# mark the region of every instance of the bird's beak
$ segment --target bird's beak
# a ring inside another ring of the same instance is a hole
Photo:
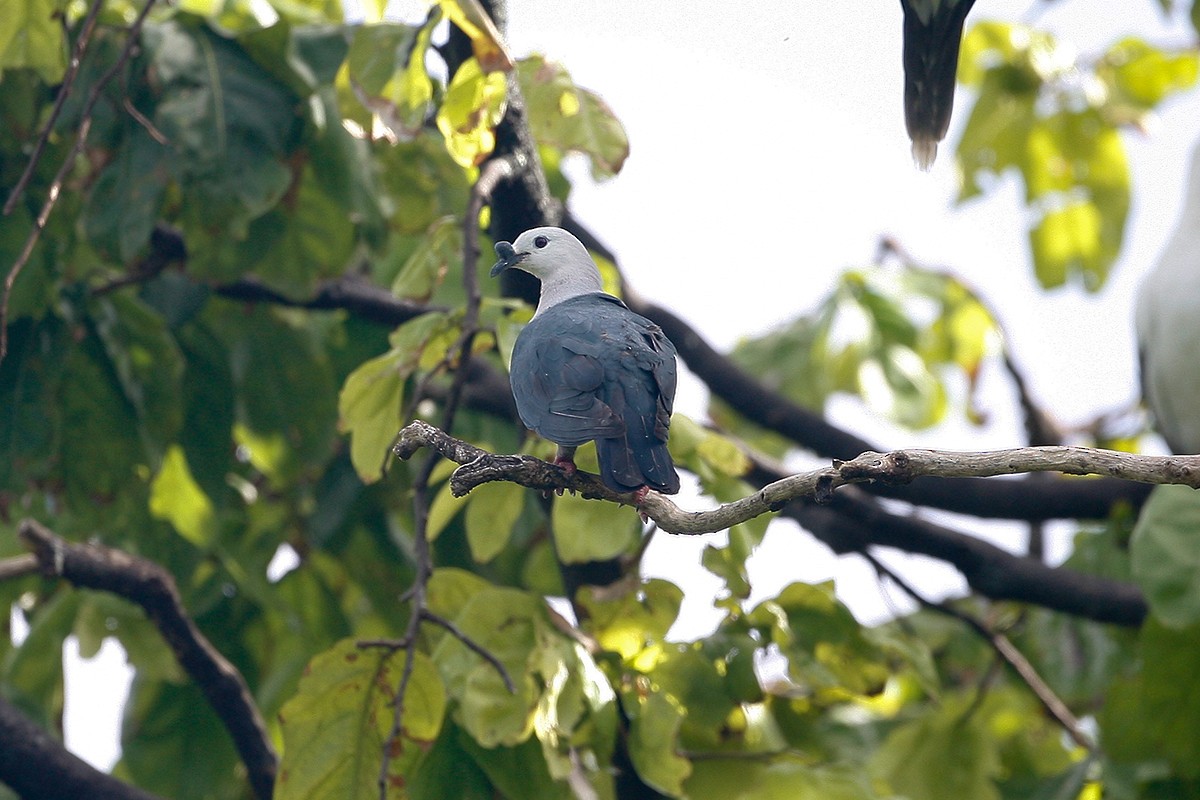
[[[494,248],[497,254],[500,258],[492,267],[490,271],[490,276],[495,277],[508,268],[518,265],[529,254],[525,253],[517,253],[510,242],[502,241],[496,243]]]

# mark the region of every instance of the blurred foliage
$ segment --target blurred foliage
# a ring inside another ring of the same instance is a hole
[[[1075,279],[1092,292],[1102,288],[1123,244],[1131,191],[1131,178],[1120,128],[1140,124],[1169,96],[1195,84],[1200,61],[1195,50],[1167,51],[1134,37],[1119,40],[1100,56],[1089,59],[1077,53],[1071,43],[1025,25],[985,21],[973,26],[964,37],[959,64],[959,81],[978,93],[956,151],[961,177],[960,204],[987,192],[997,177],[1014,169],[1023,184],[1030,222],[1029,240],[1035,274],[1042,287],[1053,288]]]
[[[441,626],[422,625],[415,654],[357,646],[360,640],[404,635],[413,577],[412,468],[383,461],[395,429],[416,415],[436,419],[462,318],[462,215],[477,166],[492,150],[513,67],[555,192],[570,191],[558,163],[582,153],[598,180],[619,172],[630,148],[622,126],[602,100],[540,55],[514,63],[473,0],[442,0],[418,26],[383,21],[384,3],[363,4],[364,23],[348,25],[334,0],[187,0],[153,11],[132,58],[98,103],[91,135],[9,305],[9,354],[0,365],[0,558],[18,554],[17,521],[34,516],[72,540],[96,539],[158,562],[172,573],[196,623],[245,676],[283,754],[278,798],[374,798],[400,675],[409,670],[402,731],[385,769],[389,797],[634,797],[627,773],[664,795],[700,798],[1027,798],[1196,796],[1198,596],[1190,510],[1158,497],[1131,539],[1129,518],[1080,533],[1068,567],[1142,583],[1155,614],[1142,632],[1121,631],[1036,609],[966,607],[1013,623],[1009,634],[1076,713],[1097,720],[1103,757],[1070,746],[1015,676],[996,668],[991,650],[956,621],[921,611],[875,627],[859,624],[826,584],[797,583],[754,597],[746,565],[766,533],[768,517],[737,526],[701,558],[722,583],[715,629],[689,642],[672,636],[684,589],[636,570],[647,533],[632,510],[490,483],[463,500],[449,495],[447,464],[435,469],[429,529],[434,562],[427,607],[496,657],[516,686]],[[1075,279],[1098,289],[1121,245],[1131,185],[1119,131],[1195,80],[1196,58],[1128,38],[1087,64],[1035,29],[981,23],[964,44],[961,80],[979,93],[959,150],[964,200],[987,190],[989,178],[1015,167],[1028,189],[1033,263],[1044,286]],[[971,395],[1000,334],[987,305],[953,274],[904,263],[849,270],[805,317],[738,347],[733,356],[772,388],[817,411],[840,392],[912,429],[932,426],[954,411],[976,416]],[[74,634],[86,658],[111,636],[122,644],[137,675],[125,713],[117,776],[173,798],[245,798],[249,792],[228,735],[141,610],[120,599],[28,577],[0,583],[0,600],[30,626],[19,646],[1,614],[0,693],[42,725],[57,731],[64,705],[62,642]],[[0,185],[14,186],[61,81],[83,4],[10,0],[0,32]],[[119,53],[136,4],[111,0],[25,195],[0,225],[0,263],[11,264],[81,121],[81,101]],[[747,495],[750,448],[784,456],[789,446],[715,403],[710,425],[677,415],[671,432],[674,457],[716,502]],[[333,278],[367,282],[431,309],[392,330],[350,313],[225,300],[216,288],[244,280],[299,301]],[[483,280],[485,333],[475,354],[499,370],[527,313]],[[506,420],[464,408],[454,433],[495,452],[551,452]],[[573,620],[544,597],[564,593],[559,565],[618,558],[626,578],[576,593]],[[468,31],[474,56],[448,78],[432,41],[445,18]],[[152,269],[163,235],[181,236],[187,256]]]

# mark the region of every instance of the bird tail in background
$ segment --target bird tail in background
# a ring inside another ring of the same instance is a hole
[[[948,129],[953,105],[957,66],[963,29],[966,17],[975,0],[901,0],[904,14],[903,41],[903,58],[905,77],[904,97],[906,128],[912,141],[914,159],[922,170],[929,170],[936,156],[938,143],[944,138]]]

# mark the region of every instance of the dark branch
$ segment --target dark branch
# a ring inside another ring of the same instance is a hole
[[[1140,507],[1152,487],[1111,479],[1076,481],[1051,479],[1034,483],[989,481],[973,478],[943,478],[923,477],[906,485],[874,484],[870,492],[920,505],[985,518],[1015,519],[1028,521],[1051,519],[1099,519],[1107,517],[1114,506],[1122,502]],[[631,307],[660,324],[692,371],[706,384],[710,391],[748,419],[778,433],[821,456],[848,460],[863,452],[877,450],[872,444],[827,422],[823,417],[772,391],[708,344],[692,327],[666,308],[628,296]]]
[[[160,800],[160,798],[134,786],[122,782],[94,768],[65,749],[60,742],[47,731],[26,717],[0,695],[0,781],[21,797],[31,800],[77,800],[82,797],[91,800]]]
[[[138,604],[156,626],[182,666],[197,684],[229,732],[247,770],[250,783],[257,797],[267,800],[272,796],[277,764],[277,759],[264,723],[241,674],[216,649],[198,629],[185,610],[172,576],[158,564],[97,544],[71,544],[36,521],[25,519],[20,524],[19,535],[38,560],[44,575],[63,579],[78,587],[108,591]]]

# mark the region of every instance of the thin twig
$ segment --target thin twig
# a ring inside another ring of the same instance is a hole
[[[7,328],[9,303],[15,280],[28,262],[60,195],[67,176],[74,166],[75,161],[86,143],[93,119],[93,111],[104,89],[124,66],[133,53],[142,27],[156,0],[146,0],[145,5],[129,28],[126,41],[116,59],[91,88],[82,109],[80,124],[74,142],[66,155],[47,192],[47,196],[22,249],[6,276],[2,298],[0,298],[0,363],[5,358],[7,351]]]
[[[861,553],[875,570],[888,578],[923,607],[958,620],[966,625],[975,633],[990,644],[999,657],[1012,668],[1031,691],[1045,710],[1066,732],[1075,743],[1092,753],[1096,746],[1083,731],[1078,720],[1067,706],[1041,677],[1029,661],[1006,636],[992,630],[984,623],[973,616],[946,604],[930,601],[898,575],[867,551]]]
[[[397,751],[403,723],[405,693],[411,677],[420,624],[426,620],[440,625],[495,666],[512,692],[516,688],[502,664],[448,621],[431,614],[426,607],[426,588],[433,569],[427,533],[429,480],[441,456],[435,449],[430,451],[413,482],[414,532],[414,557],[416,568],[410,601],[410,615],[403,639],[406,661],[393,703],[393,724],[383,746],[378,783],[380,800],[387,800],[389,766],[393,754]],[[443,405],[442,429],[451,431],[466,385],[474,340],[479,331],[478,321],[481,297],[477,279],[477,268],[479,256],[479,219],[483,207],[500,181],[512,175],[515,167],[508,159],[493,159],[484,166],[471,191],[464,218],[462,277],[466,301],[459,339],[449,352],[459,352],[457,368]]]
[[[26,519],[19,524],[19,536],[37,559],[43,573],[50,577],[59,577],[78,587],[107,591],[138,604],[155,625],[183,668],[195,682],[227,729],[244,764],[254,793],[261,800],[269,800],[272,796],[277,764],[277,758],[264,722],[242,675],[212,644],[200,631],[184,607],[173,577],[159,565],[119,550],[96,544],[71,544],[35,520]]]
[[[515,683],[503,663],[493,654],[466,634],[453,622],[425,608],[421,615],[423,619],[443,628],[465,646],[485,660],[497,671],[510,694],[515,694],[516,690]]]
[[[104,4],[104,0],[93,0],[89,7],[80,29],[80,33],[72,49],[71,56],[52,109],[36,141],[28,163],[10,193],[3,207],[3,216],[9,216],[31,179],[44,151],[54,127],[74,86],[84,54],[89,45],[96,26],[98,14]]]

